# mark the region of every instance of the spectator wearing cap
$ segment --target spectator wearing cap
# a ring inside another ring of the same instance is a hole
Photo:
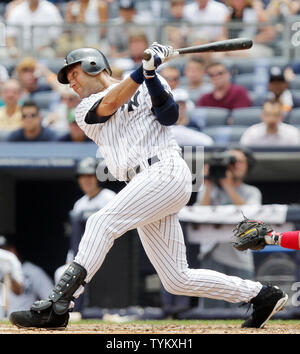
[[[240,140],[241,145],[274,146],[281,146],[300,145],[300,134],[299,130],[295,127],[289,124],[283,123],[284,115],[282,108],[282,104],[279,100],[269,99],[263,105],[261,118],[262,122],[251,126],[244,132]]]
[[[133,39],[132,35],[136,32],[137,34],[143,30],[143,25],[151,23],[152,19],[151,14],[146,12],[142,12],[138,11],[136,5],[136,1],[132,0],[118,0],[119,10],[119,16],[116,18],[111,20],[111,25],[108,30],[107,35],[108,41],[110,48],[110,57],[115,58],[119,58],[131,56],[131,52],[129,47],[130,43],[130,39]],[[149,39],[154,42],[154,32],[147,28],[147,43]]]
[[[189,123],[189,118],[187,110],[187,103],[189,99],[188,93],[183,89],[178,88],[173,91],[174,100],[177,102],[179,109],[179,116],[176,125],[172,125],[172,131],[176,141],[181,146],[206,146],[213,145],[214,141],[211,137],[190,127],[188,127]]]
[[[284,68],[277,66],[271,66],[269,73],[269,83],[268,87],[269,93],[270,98],[273,98],[282,102],[282,109],[285,115],[293,109],[293,108],[300,107],[300,99],[295,95],[292,92],[289,88],[289,83],[286,77]]]
[[[196,106],[200,106],[225,108],[231,110],[237,108],[251,107],[251,102],[248,91],[244,87],[232,83],[230,73],[224,64],[220,62],[213,62],[206,67],[206,72],[210,79],[210,81],[213,86],[213,92],[205,94],[197,101]]]
[[[54,131],[46,127],[42,127],[42,118],[39,111],[39,107],[37,105],[34,101],[26,101],[22,106],[21,110],[22,116],[22,128],[13,131],[7,136],[7,141],[12,142],[38,142],[53,141],[56,139],[56,135]]]
[[[9,79],[3,84],[2,89],[1,95],[5,105],[0,108],[0,131],[7,133],[11,131],[22,127],[22,120],[21,107],[19,102],[21,95],[21,86],[18,80],[13,79]]]

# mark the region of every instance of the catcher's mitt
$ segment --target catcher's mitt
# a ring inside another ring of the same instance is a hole
[[[246,218],[240,222],[233,230],[234,234],[232,242],[233,247],[240,251],[243,251],[248,249],[255,250],[260,250],[264,248],[266,244],[264,236],[265,237],[268,233],[273,231],[271,227],[263,222],[255,220],[250,220]]]

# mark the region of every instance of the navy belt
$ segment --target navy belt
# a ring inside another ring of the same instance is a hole
[[[128,181],[129,181],[136,175],[140,172],[141,172],[141,167],[142,166],[138,165],[133,168],[129,168],[127,171],[127,177]],[[157,155],[155,155],[147,160],[148,166],[150,166],[160,161],[160,160]]]

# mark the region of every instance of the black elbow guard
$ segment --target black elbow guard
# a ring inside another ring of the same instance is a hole
[[[177,122],[179,113],[178,105],[173,99],[170,95],[168,99],[162,106],[158,107],[152,107],[152,110],[157,119],[160,123],[161,124],[167,126],[173,125]]]
[[[96,102],[91,108],[88,112],[85,117],[85,123],[90,124],[95,124],[104,123],[109,119],[110,119],[112,115],[106,116],[99,116],[96,112],[96,110],[98,106],[101,102],[103,98],[102,98]]]

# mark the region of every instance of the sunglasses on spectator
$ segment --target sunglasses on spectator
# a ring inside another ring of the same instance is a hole
[[[32,67],[25,67],[20,70],[23,72],[33,72],[35,69]]]
[[[28,118],[34,118],[38,116],[38,113],[34,113],[30,114],[22,114],[22,117],[23,119]]]
[[[219,71],[215,73],[208,73],[208,76],[211,77],[217,77],[225,74],[227,72],[223,70],[224,71]]]

